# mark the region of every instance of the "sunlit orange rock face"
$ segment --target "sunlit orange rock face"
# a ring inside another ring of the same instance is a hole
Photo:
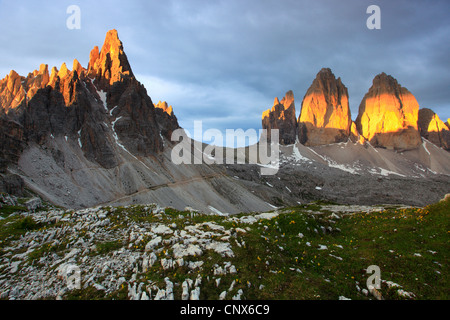
[[[26,105],[26,102],[32,98],[38,90],[46,87],[49,83],[48,65],[44,64],[41,64],[39,70],[35,70],[29,74],[26,78],[17,74],[14,70],[11,70],[10,74],[0,81],[0,106],[6,114],[10,109],[15,109],[22,105]]]
[[[272,129],[279,129],[279,142],[282,144],[287,145],[295,143],[296,139],[297,131],[297,124],[296,120],[294,96],[292,91],[288,91],[283,99],[280,101],[276,98],[275,98],[273,107],[263,112],[262,117],[262,125],[263,129],[267,129],[268,138],[270,137]]]
[[[24,89],[27,93],[27,98],[28,100],[32,98],[37,92],[38,90],[46,87],[49,83],[50,78],[49,77],[48,65],[44,64],[41,64],[39,70],[40,71],[36,70],[34,72],[29,74],[24,83],[25,87]]]
[[[26,95],[22,84],[23,78],[18,75],[14,70],[11,70],[10,74],[6,76],[3,80],[0,81],[0,105],[4,107],[2,108],[6,111],[13,109],[20,105]]]
[[[448,150],[450,150],[450,130],[447,126],[432,110],[427,108],[419,109],[419,116],[418,125],[420,134],[426,139],[438,146]]]
[[[109,30],[106,35],[105,40],[100,52],[96,45],[90,54],[90,58],[88,68],[88,75],[95,78],[99,82],[101,89],[106,89],[107,85],[111,85],[116,82],[121,81],[126,76],[133,76],[133,74],[127,58],[124,52],[122,43],[119,39],[118,34],[116,30]]]
[[[405,88],[398,84],[397,80],[390,76],[383,73],[378,75],[374,78],[372,86],[364,97],[360,105],[358,117],[355,122],[359,133],[375,147],[382,147],[390,149],[405,150],[417,148],[421,144],[421,140],[418,129],[417,123],[418,119],[419,105],[414,96]]]
[[[162,101],[164,102],[159,101],[155,106],[155,113],[158,119],[158,122],[160,126],[161,134],[167,137],[171,137],[174,130],[179,128],[178,122],[173,110],[172,106],[168,106],[167,101]]]
[[[143,85],[135,79],[116,30],[110,30],[107,34],[100,52],[97,46],[91,51],[88,69],[83,68],[77,59],[73,60],[72,72],[64,62],[59,69],[53,66],[49,75],[48,65],[42,64],[39,69],[29,73],[27,77],[20,76],[14,71],[0,81],[0,152],[0,164],[7,162],[16,162],[24,146],[30,143],[44,144],[47,140],[62,136],[75,140],[79,140],[81,149],[88,160],[95,162],[106,168],[112,168],[118,165],[116,137],[127,150],[135,155],[148,156],[162,151],[166,145],[163,139],[170,141],[171,133],[180,126],[171,108],[165,102],[156,108]]]
[[[301,111],[298,121],[299,135],[300,142],[308,146],[315,146],[347,141],[352,133],[352,126],[351,114],[348,101],[348,93],[347,89],[343,84],[340,78],[336,79],[330,68],[324,68],[318,74],[303,99]],[[353,128],[353,131],[357,138],[356,128]]]
[[[167,102],[165,101],[161,102],[160,100],[155,106],[155,108],[158,108],[162,110],[169,115],[173,115],[173,110],[172,106],[168,106]]]

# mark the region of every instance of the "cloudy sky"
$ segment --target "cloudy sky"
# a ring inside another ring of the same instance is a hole
[[[341,77],[349,92],[352,117],[356,118],[360,102],[370,87],[375,76],[383,71],[391,75],[415,95],[421,107],[431,108],[445,121],[450,115],[450,0],[421,1],[335,0],[308,1],[292,0],[225,0],[75,1],[0,1],[0,79],[12,69],[25,76],[43,63],[59,68],[64,61],[70,67],[74,58],[87,68],[90,50],[96,45],[101,46],[108,29],[117,29],[135,76],[145,85],[153,101],[164,100],[172,105],[182,127],[192,130],[194,120],[203,120],[203,128],[261,129],[261,113],[272,106],[275,97],[283,97],[287,90],[293,90],[298,116],[303,97],[319,70],[328,66],[337,77]],[[375,4],[381,8],[381,30],[369,30],[366,25],[368,6]],[[70,17],[66,9],[71,5],[78,5],[81,11],[81,29],[67,29],[66,20]]]

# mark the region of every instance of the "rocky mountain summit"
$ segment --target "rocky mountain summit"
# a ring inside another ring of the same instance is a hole
[[[418,125],[421,136],[438,146],[448,150],[450,150],[450,129],[439,117],[439,116],[430,109],[424,108],[419,110],[419,114]]]
[[[293,91],[288,91],[281,101],[276,97],[272,108],[263,112],[262,118],[262,122],[263,128],[268,130],[267,134],[270,136],[271,129],[279,129],[279,140],[281,144],[290,144],[295,143],[297,134],[297,127],[295,107]]]
[[[119,141],[124,148],[134,154],[146,156],[163,151],[163,143],[161,135],[170,140],[170,133],[179,126],[173,113],[158,113],[144,87],[134,77],[116,30],[111,30],[107,34],[101,50],[96,47],[91,51],[88,69],[83,68],[78,61],[74,59],[72,72],[64,63],[59,70],[54,66],[49,76],[47,65],[43,65],[25,78],[13,71],[0,82],[1,119],[8,125],[2,126],[2,134],[9,138],[5,145],[9,145],[18,140],[25,144],[36,143],[41,145],[53,137],[63,136],[67,139],[78,140],[86,158],[106,168],[117,167],[118,160],[114,153],[115,140]],[[5,160],[14,161],[18,157],[10,156]],[[113,139],[104,133],[111,132]],[[4,147],[3,154],[8,151]]]
[[[50,72],[48,66],[44,64],[26,77],[18,75],[14,70],[0,82],[0,191],[21,195],[25,188],[62,207],[81,208],[104,203],[131,203],[156,202],[181,208],[193,206],[204,211],[222,210],[228,212],[234,212],[269,209],[269,205],[240,186],[236,186],[232,179],[224,175],[222,168],[203,166],[174,165],[171,160],[172,132],[180,127],[172,107],[165,102],[154,104],[143,85],[135,78],[116,30],[109,30],[100,50],[97,46],[91,50],[87,69],[75,59],[71,71],[64,62],[60,68],[53,67]]]
[[[352,126],[351,114],[348,101],[348,92],[340,78],[336,79],[330,68],[323,68],[317,75],[303,99],[301,111],[298,121],[299,131],[299,141],[303,144],[310,146],[324,145],[333,143],[344,142],[350,138]]]
[[[382,147],[400,150],[404,150],[417,148],[421,144],[421,140],[417,125],[418,119],[419,105],[416,99],[407,89],[403,87],[391,76],[381,73],[374,78],[372,86],[364,97],[359,108],[359,113],[355,122],[359,133],[375,147]]]

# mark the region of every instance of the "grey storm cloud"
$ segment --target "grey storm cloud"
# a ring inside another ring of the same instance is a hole
[[[445,121],[450,115],[450,40],[450,24],[447,16],[450,8],[449,1],[383,1],[347,0],[343,1],[233,0],[182,0],[174,1],[0,1],[0,75],[2,79],[12,68],[24,75],[38,68],[40,62],[59,67],[64,61],[70,66],[73,59],[78,59],[86,67],[90,51],[94,45],[100,46],[108,29],[117,29],[136,77],[144,84],[153,101],[164,100],[171,104],[182,126],[189,129],[195,120],[203,120],[205,129],[211,127],[223,130],[227,128],[261,128],[261,112],[271,107],[275,97],[282,97],[288,89],[294,91],[298,115],[304,94],[321,68],[329,66],[348,88],[353,119],[357,115],[359,104],[377,74],[384,72],[392,75],[415,95],[421,107],[430,107]],[[366,27],[367,7],[374,4],[381,8],[381,30],[370,30]],[[74,4],[81,8],[81,30],[66,29],[67,7]]]

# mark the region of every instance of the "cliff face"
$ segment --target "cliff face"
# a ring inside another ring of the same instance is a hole
[[[302,103],[301,113],[298,120],[299,136],[300,142],[308,146],[313,146],[329,144],[338,142],[347,141],[352,132],[352,125],[351,114],[348,101],[348,93],[347,89],[343,84],[339,77],[337,80],[329,68],[320,70],[305,96]]]
[[[124,79],[129,78],[134,78],[132,71],[127,58],[124,52],[122,42],[118,39],[118,34],[116,30],[109,30],[106,35],[105,40],[100,52],[97,46],[91,51],[87,73],[90,77],[94,77],[100,89],[106,90],[112,85],[117,82],[123,82]]]
[[[8,154],[7,146],[12,145],[22,146],[11,151],[13,155],[8,156],[8,161],[14,161],[21,152],[20,148],[31,142],[42,144],[51,137],[64,136],[68,139],[78,140],[79,144],[87,159],[98,163],[107,169],[118,165],[115,149],[119,146],[136,155],[146,156],[164,150],[163,137],[170,141],[171,132],[179,127],[176,117],[171,113],[157,111],[145,89],[134,77],[116,30],[111,30],[107,34],[101,50],[96,47],[91,51],[88,69],[83,68],[78,61],[74,59],[72,71],[68,69],[65,63],[58,69],[53,67],[49,76],[48,65],[43,65],[25,78],[13,71],[4,79],[0,81],[0,116],[3,124],[0,129],[0,135],[5,138],[0,146],[4,154]]]
[[[358,117],[355,122],[358,132],[375,147],[381,147],[399,150],[404,150],[417,148],[421,144],[421,140],[417,126],[418,118],[419,106],[414,96],[405,88],[399,85],[396,79],[383,73],[378,75],[374,78],[372,86],[364,97],[360,105]]]
[[[273,107],[265,111],[262,116],[262,125],[263,129],[267,129],[269,138],[272,129],[279,129],[279,142],[282,144],[287,145],[295,143],[297,134],[297,127],[295,107],[294,96],[292,91],[288,91],[283,99],[280,101],[276,98],[275,98]]]
[[[173,107],[168,105],[166,101],[159,101],[155,106],[155,111],[159,124],[161,128],[161,134],[169,140],[174,130],[179,128],[176,116],[175,116],[173,111]]]
[[[447,126],[432,110],[427,108],[419,109],[418,125],[421,136],[438,146],[443,148],[450,151],[450,130]]]

